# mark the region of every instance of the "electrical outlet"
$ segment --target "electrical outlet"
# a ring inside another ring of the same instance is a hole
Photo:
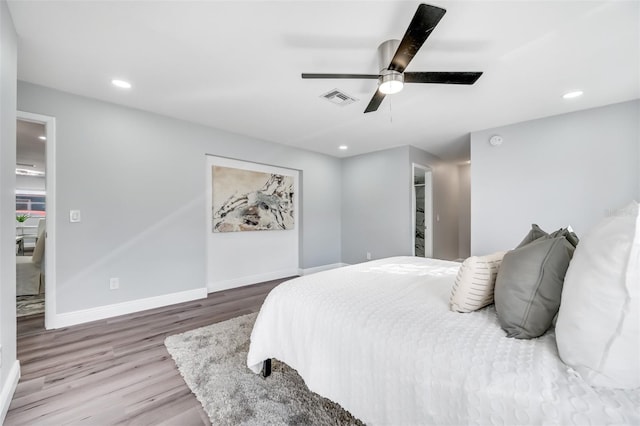
[[[371,260],[372,258],[371,253],[369,252],[366,253],[366,258],[367,260]]]
[[[110,278],[109,284],[110,286],[110,290],[120,289],[119,288],[119,278]]]

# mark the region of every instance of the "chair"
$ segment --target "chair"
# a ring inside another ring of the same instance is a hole
[[[35,248],[32,256],[16,256],[16,296],[33,295],[37,295],[44,291],[44,273],[45,235],[45,226],[39,227],[39,231]]]
[[[43,235],[46,224],[46,219],[42,218],[38,221],[36,236],[36,241],[42,235]]]

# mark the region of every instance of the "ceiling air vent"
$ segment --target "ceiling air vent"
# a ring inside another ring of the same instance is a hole
[[[357,99],[343,92],[338,89],[334,89],[320,96],[321,97],[336,105],[343,106],[353,103],[357,101]]]

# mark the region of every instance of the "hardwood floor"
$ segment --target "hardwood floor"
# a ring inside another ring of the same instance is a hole
[[[258,311],[269,291],[284,279],[210,294],[207,299],[195,301],[51,331],[44,331],[42,315],[17,319],[17,350],[21,368],[21,378],[5,421],[5,425],[51,425],[74,424],[101,425],[129,424],[152,425],[209,425],[208,416],[184,382],[164,345],[165,337],[249,313]]]

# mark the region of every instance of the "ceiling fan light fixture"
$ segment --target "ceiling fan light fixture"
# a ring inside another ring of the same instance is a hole
[[[381,74],[379,87],[378,88],[380,92],[386,95],[398,93],[403,89],[404,85],[404,79],[402,74],[396,71],[386,70]]]

